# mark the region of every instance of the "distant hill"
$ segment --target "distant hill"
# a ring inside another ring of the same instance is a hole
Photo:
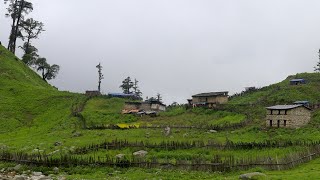
[[[300,101],[305,100],[311,103],[320,103],[320,73],[301,73],[294,75],[288,76],[284,81],[253,91],[245,92],[241,95],[232,97],[229,104],[249,104],[266,106],[270,105],[279,104],[291,104],[296,101]],[[307,82],[307,84],[299,85],[290,85],[290,80],[294,79],[298,79],[303,77]]]

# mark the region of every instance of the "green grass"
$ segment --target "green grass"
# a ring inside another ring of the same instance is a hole
[[[146,116],[141,118],[133,115],[122,115],[121,111],[126,100],[117,98],[97,97],[86,102],[86,97],[80,94],[59,91],[41,79],[41,77],[0,45],[0,148],[6,149],[10,151],[20,151],[32,153],[36,150],[46,153],[53,152],[57,150],[67,153],[74,148],[116,139],[126,139],[131,142],[140,141],[145,141],[157,143],[164,141],[212,141],[224,143],[228,140],[236,142],[261,142],[267,140],[320,140],[320,111],[315,111],[311,121],[307,126],[297,129],[268,129],[264,127],[265,106],[269,105],[291,103],[298,100],[308,100],[314,103],[319,102],[320,92],[320,74],[314,73],[304,73],[294,76],[298,78],[305,78],[309,84],[298,86],[289,86],[290,77],[280,83],[263,88],[259,91],[245,94],[241,97],[235,97],[226,105],[225,110],[215,111],[207,109],[198,108],[186,110],[183,106],[171,108],[166,112],[160,113],[160,116],[153,118]],[[105,168],[86,167],[60,168],[68,174],[69,179],[117,179],[117,177],[124,179],[151,179],[155,177],[161,179],[237,179],[241,172],[232,172],[227,174],[176,170],[129,168],[131,169]],[[148,149],[149,155],[163,159],[190,159],[199,156],[209,160],[216,155],[227,156],[232,155],[240,158],[254,155],[269,156],[282,156],[288,153],[300,151],[306,147],[289,147],[285,148],[276,148],[244,150],[224,150],[197,148],[182,150],[169,151],[158,149]],[[207,130],[191,129],[180,129],[172,128],[170,136],[164,136],[163,129],[98,130],[88,130],[82,129],[84,123],[88,126],[94,125],[126,123],[131,124],[164,125],[185,125],[189,126],[237,124],[248,118],[253,122],[241,129],[220,131],[216,133],[211,133]],[[288,179],[298,177],[302,179],[315,178],[320,167],[318,159],[289,171],[262,171],[267,174],[269,179]],[[113,156],[119,153],[131,154],[139,148],[127,148],[119,150],[100,150],[94,153],[102,156],[108,155]],[[74,117],[71,112],[75,107],[82,106],[85,101],[86,103],[82,113],[83,119]],[[42,167],[25,167],[50,173],[50,168]],[[13,165],[9,163],[0,163],[0,168]],[[54,142],[61,142],[63,146],[54,146]],[[80,133],[80,137],[75,137],[73,133]],[[83,156],[91,156],[91,153]]]
[[[89,100],[86,105],[84,111],[80,114],[82,114],[88,126],[99,125],[108,124],[129,123],[135,122],[137,121],[137,117],[132,115],[125,115],[121,114],[121,110],[123,109],[125,101],[127,101],[124,99],[116,98],[100,97],[98,98],[94,98]]]
[[[320,91],[320,73],[302,73],[292,76],[290,76],[282,82],[265,87],[260,90],[255,92],[251,92],[247,93],[243,96],[233,98],[228,104],[251,104],[262,105],[285,104],[289,104],[301,100],[306,100],[312,103],[319,103]],[[295,86],[296,85],[289,85],[289,81],[295,78],[304,78],[308,84]]]

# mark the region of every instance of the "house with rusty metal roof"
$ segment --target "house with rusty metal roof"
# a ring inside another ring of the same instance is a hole
[[[301,127],[309,123],[309,122],[311,118],[311,114],[312,110],[308,107],[303,105],[304,104],[296,104],[292,105],[278,105],[265,108],[267,109],[266,124],[267,127],[276,127],[281,128],[279,127],[290,128],[296,128]]]
[[[192,107],[197,107],[202,106],[211,108],[215,107],[220,104],[224,104],[228,102],[228,91],[224,91],[222,92],[212,92],[196,94],[192,96],[192,100],[188,100],[190,105],[194,106]]]

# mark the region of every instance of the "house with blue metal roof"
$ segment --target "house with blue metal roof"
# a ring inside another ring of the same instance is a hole
[[[290,85],[295,85],[306,84],[307,83],[305,79],[293,79],[291,80],[290,81]]]

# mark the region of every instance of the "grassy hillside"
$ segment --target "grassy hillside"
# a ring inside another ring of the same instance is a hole
[[[71,155],[75,158],[84,159],[101,159],[112,158],[121,153],[130,158],[134,152],[142,149],[148,151],[147,160],[157,159],[161,162],[170,162],[185,161],[189,163],[198,158],[210,163],[215,156],[223,160],[230,158],[237,160],[259,157],[271,159],[282,158],[291,153],[306,152],[306,147],[299,145],[291,145],[286,147],[250,148],[207,148],[206,145],[210,142],[218,143],[223,146],[232,143],[262,143],[266,141],[292,141],[307,142],[320,140],[320,111],[314,111],[312,121],[305,127],[298,129],[268,129],[264,127],[265,105],[288,104],[298,100],[308,100],[313,103],[319,102],[320,92],[320,74],[299,74],[293,77],[289,77],[282,82],[266,87],[254,92],[245,93],[240,96],[234,97],[224,109],[218,110],[209,110],[200,108],[192,109],[187,109],[181,106],[170,109],[153,118],[148,116],[140,117],[132,115],[122,115],[121,110],[126,100],[117,98],[99,97],[87,99],[84,95],[59,91],[41,79],[38,74],[33,71],[0,45],[0,150],[7,150],[11,152],[39,153],[50,154],[58,159],[62,155]],[[70,174],[69,179],[79,178],[96,179],[111,178],[136,179],[156,177],[164,179],[237,178],[242,171],[223,173],[213,173],[181,170],[153,169],[130,168],[126,169],[111,167],[102,167],[80,166],[71,168],[61,167],[62,171]],[[75,149],[105,142],[110,142],[115,140],[126,140],[131,143],[138,142],[156,144],[167,142],[182,143],[200,142],[204,146],[189,148],[179,147],[174,149],[160,147],[121,147],[117,149],[108,149],[100,148],[80,154],[75,154]],[[119,124],[124,125],[137,124],[137,128],[129,129],[94,129],[88,130],[83,126],[108,125],[110,124]],[[177,128],[181,126],[213,127],[217,126],[236,125],[249,119],[250,123],[240,126],[213,131],[205,128]],[[298,86],[288,86],[290,78],[305,78],[309,84]],[[247,171],[261,170],[271,177],[281,176],[282,172],[266,171],[261,168],[255,168]],[[315,173],[306,165],[291,172]],[[52,172],[52,168],[40,167],[24,167],[31,168],[48,173]],[[163,126],[172,126],[170,135],[165,135]],[[290,176],[290,171],[283,171],[283,178]],[[8,166],[8,163],[0,163],[0,167]],[[320,160],[311,162],[316,166]]]
[[[0,46],[0,139],[0,143],[4,144],[8,142],[19,144],[23,142],[27,143],[32,143],[33,139],[43,139],[42,134],[46,135],[51,131],[70,127],[72,123],[72,118],[70,118],[72,103],[77,99],[81,98],[81,95],[64,92],[60,92],[46,82],[36,73],[24,64],[11,53],[6,50],[3,46]]]
[[[320,103],[320,73],[301,73],[293,76],[287,77],[284,81],[265,87],[264,87],[257,91],[244,93],[240,96],[235,97],[228,103],[233,104],[247,104],[262,105],[285,104],[290,104],[296,101],[306,100],[312,103]],[[302,85],[290,85],[290,79],[302,78],[306,80],[308,84]]]

